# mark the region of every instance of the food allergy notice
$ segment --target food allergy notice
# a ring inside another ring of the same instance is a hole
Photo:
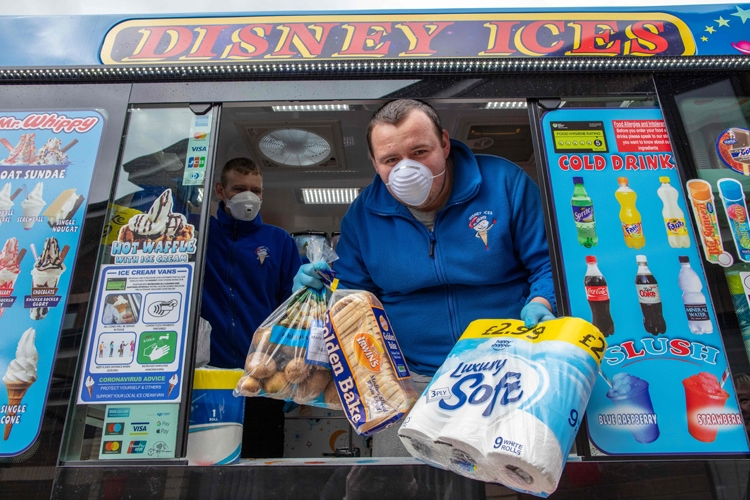
[[[181,384],[188,312],[190,305],[190,291],[194,263],[173,265],[145,266],[106,265],[102,267],[97,292],[95,316],[90,330],[78,399],[80,404],[103,403],[178,402],[181,397]]]

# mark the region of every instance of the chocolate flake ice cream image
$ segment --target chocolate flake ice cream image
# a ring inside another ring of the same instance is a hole
[[[128,223],[119,230],[118,240],[122,242],[161,241],[190,241],[194,236],[194,226],[187,223],[186,217],[182,214],[172,212],[173,202],[171,189],[167,189],[154,202],[147,213],[138,214],[130,218]]]

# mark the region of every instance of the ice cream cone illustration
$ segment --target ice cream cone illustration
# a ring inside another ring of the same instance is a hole
[[[121,316],[124,313],[127,308],[128,304],[127,300],[121,295],[117,297],[117,300],[112,304]]]
[[[57,290],[59,279],[66,267],[63,263],[66,256],[70,248],[67,244],[61,251],[57,238],[51,237],[45,240],[42,254],[37,256],[35,247],[32,243],[31,248],[36,260],[34,267],[31,272],[32,280],[32,295],[36,296],[45,295],[54,295]],[[45,318],[48,312],[48,307],[38,307],[34,308],[30,308],[30,315],[31,319],[38,320]]]
[[[37,379],[38,353],[34,345],[36,332],[34,328],[29,328],[22,335],[17,347],[16,356],[11,362],[2,380],[6,387],[8,395],[8,402],[5,416],[7,422],[4,429],[4,440],[8,439],[16,419],[22,399],[30,387]]]
[[[491,217],[491,212],[482,214],[476,214],[472,216],[469,222],[469,227],[476,231],[476,237],[481,239],[486,249],[488,249],[488,239],[487,232],[493,227],[496,222],[494,218],[490,224],[488,213]]]
[[[43,182],[38,182],[27,198],[21,202],[23,221],[23,227],[27,230],[31,229],[36,221],[36,217],[40,214],[42,209],[46,204],[42,197],[43,193]]]
[[[89,394],[90,399],[93,395],[92,394],[93,390],[94,382],[93,378],[89,375],[86,379],[85,385]]]
[[[178,382],[178,377],[175,373],[169,380],[168,397],[172,394],[171,393],[176,386]]]
[[[16,281],[20,272],[20,263],[26,252],[25,248],[19,252],[17,238],[11,237],[6,241],[0,256],[0,298],[4,297],[8,297],[12,295]],[[0,306],[0,316],[1,318],[6,308]]]
[[[268,255],[269,250],[266,246],[261,246],[257,248],[255,252],[259,261],[260,261],[260,265],[263,265],[265,259]]]

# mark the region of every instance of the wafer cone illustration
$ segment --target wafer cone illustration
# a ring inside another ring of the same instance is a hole
[[[174,374],[169,380],[168,394],[168,398],[171,394],[171,393],[176,386],[178,382],[178,378],[176,374]]]
[[[487,230],[479,230],[478,232],[477,230],[477,235],[481,238],[486,248],[488,248],[488,245]]]
[[[22,335],[18,343],[15,359],[10,362],[7,370],[2,379],[6,387],[8,395],[8,403],[5,415],[7,422],[4,431],[4,440],[7,440],[13,427],[18,408],[26,392],[37,379],[38,353],[34,345],[36,332],[34,328],[28,328]]]
[[[32,382],[21,382],[11,383],[7,382],[5,383],[8,394],[8,407],[12,409],[6,412],[6,417],[15,417],[17,413],[17,406],[21,404],[22,399],[29,388],[32,384]],[[8,439],[14,424],[14,423],[5,423],[4,434],[4,440]],[[10,418],[8,419],[12,420],[14,419]]]

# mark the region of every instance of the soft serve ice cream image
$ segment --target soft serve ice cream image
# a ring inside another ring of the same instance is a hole
[[[34,328],[29,328],[22,335],[17,346],[15,358],[10,363],[3,379],[8,395],[8,402],[5,417],[10,417],[10,422],[5,424],[4,435],[4,441],[9,438],[13,425],[16,424],[19,407],[24,396],[33,383],[37,380],[38,353],[35,346],[35,337],[36,333]]]
[[[0,223],[2,223],[5,217],[13,214],[12,209],[14,205],[14,200],[18,195],[21,191],[21,188],[17,189],[15,193],[11,194],[11,182],[7,182],[0,191]]]
[[[168,396],[168,398],[171,394],[171,393],[176,386],[178,382],[179,379],[176,373],[169,379]]]
[[[10,237],[5,243],[2,252],[0,252],[0,297],[7,297],[11,295],[14,289],[15,283],[20,272],[20,264],[27,250],[23,249],[19,252],[18,243],[16,237]],[[6,308],[0,307],[0,316],[1,318]]]
[[[54,295],[58,286],[59,279],[66,268],[63,262],[70,247],[65,246],[61,252],[58,241],[55,237],[50,237],[45,240],[42,254],[37,256],[35,246],[32,243],[32,252],[35,257],[35,263],[31,272],[32,280],[32,296],[49,295]],[[43,319],[48,314],[48,307],[36,307],[30,309],[30,314],[31,318],[36,320]]]
[[[129,242],[152,241],[156,242],[165,241],[190,241],[194,236],[194,226],[187,223],[186,217],[182,214],[172,212],[173,202],[171,189],[166,189],[154,202],[147,213],[138,214],[130,218],[129,223],[121,228],[117,239],[122,242]]]
[[[93,388],[95,384],[95,383],[92,377],[90,375],[86,377],[85,385],[86,387],[90,398],[91,396],[92,398]]]
[[[37,218],[46,204],[43,198],[43,182],[38,182],[34,188],[29,194],[27,198],[21,202],[22,210],[22,221],[24,229],[28,230],[32,228]]]

